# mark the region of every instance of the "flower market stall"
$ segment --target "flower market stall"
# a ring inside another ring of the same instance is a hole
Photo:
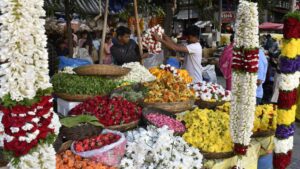
[[[169,65],[162,65],[148,69],[137,62],[127,63],[121,66],[96,64],[72,68],[68,67],[56,74],[50,79],[48,75],[46,43],[44,13],[42,1],[34,0],[28,2],[4,0],[0,4],[0,25],[0,110],[0,165],[12,169],[169,169],[257,169],[259,157],[274,152],[274,167],[281,169],[286,168],[290,162],[295,129],[296,102],[299,84],[299,67],[298,63],[300,30],[299,25],[300,13],[289,13],[285,19],[285,39],[281,61],[281,76],[279,100],[278,105],[268,104],[256,106],[255,97],[258,63],[258,15],[257,4],[243,0],[239,2],[236,26],[236,34],[233,63],[233,92],[225,90],[221,85],[207,82],[192,83],[193,79],[186,70],[173,67]],[[151,35],[154,31],[162,36],[163,31],[160,26],[153,26],[143,38],[143,45],[153,53],[161,52],[161,44],[153,40]]]

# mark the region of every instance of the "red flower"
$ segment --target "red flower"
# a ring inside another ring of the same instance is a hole
[[[297,98],[297,89],[294,90],[289,92],[281,91],[280,89],[279,93],[278,102],[278,107],[281,109],[289,109],[294,105],[296,104]]]
[[[291,163],[292,151],[290,151],[286,154],[274,154],[273,159],[273,165],[275,169],[286,169],[289,165]]]
[[[245,146],[240,144],[234,144],[234,152],[238,155],[246,155],[248,147],[249,146]]]
[[[300,38],[300,22],[295,18],[289,18],[285,20],[284,21],[284,26],[283,30],[284,36],[285,39],[296,38]]]

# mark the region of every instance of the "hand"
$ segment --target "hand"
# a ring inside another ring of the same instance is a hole
[[[153,36],[153,37],[155,41],[160,41],[158,42],[162,41],[162,38],[156,33],[151,35]]]
[[[257,82],[257,86],[260,86],[261,85],[263,81],[258,79]]]

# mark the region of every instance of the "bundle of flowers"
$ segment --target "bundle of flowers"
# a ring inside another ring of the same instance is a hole
[[[205,101],[213,102],[218,101],[230,101],[231,99],[231,92],[227,90],[226,90],[220,85],[213,83],[203,81],[205,82],[201,82],[190,84],[189,87],[194,90],[197,98],[202,100]]]
[[[188,88],[186,83],[179,77],[178,76],[168,75],[170,76],[165,76],[153,82],[143,84],[147,88],[148,92],[144,100],[144,102],[149,103],[157,103],[161,102],[165,103],[172,102],[178,102],[187,101],[194,98],[194,92]]]
[[[95,161],[89,159],[85,159],[77,155],[73,154],[70,150],[66,150],[66,151],[56,155],[56,169],[77,168],[75,169],[116,169],[113,167],[109,167],[104,165],[100,163],[96,163]]]
[[[276,130],[277,122],[277,113],[276,106],[272,105],[260,105],[256,107],[254,125],[253,132],[270,131],[274,131]]]
[[[148,51],[150,53],[156,54],[162,52],[161,43],[157,41],[153,38],[153,34],[158,34],[161,38],[164,33],[164,29],[159,25],[157,25],[153,27],[146,30],[146,33],[143,35],[142,40],[142,44]]]
[[[53,89],[55,93],[63,93],[75,95],[105,95],[109,93],[119,85],[119,82],[114,81],[114,80],[103,77],[95,76],[81,76],[74,74],[58,73],[53,76],[51,81],[53,85]]]
[[[298,12],[286,14],[284,21],[284,37],[286,38],[284,42],[280,59],[280,69],[282,73],[280,76],[279,89],[278,108],[277,115],[278,113],[277,120],[278,126],[276,132],[275,144],[274,167],[279,169],[283,169],[287,168],[291,161],[291,157],[293,146],[293,136],[295,128],[294,124],[297,106],[298,90],[300,74],[299,70],[300,48],[300,13]]]
[[[29,169],[35,168],[48,169],[55,169],[55,152],[52,145],[59,130],[60,125],[58,117],[52,110],[52,99],[48,96],[50,93],[48,89],[51,88],[48,66],[48,55],[46,47],[47,41],[44,28],[45,20],[44,21],[45,12],[43,9],[43,1],[38,0],[26,1],[22,1],[2,0],[0,4],[0,10],[2,14],[0,16],[0,98],[0,111],[3,112],[2,123],[4,127],[4,149],[9,156],[10,160],[8,167],[12,169],[16,168]]]
[[[192,111],[187,112],[184,116],[184,122],[185,120],[187,131],[183,136],[184,140],[195,147],[199,148],[201,151],[213,153],[232,152],[233,150],[233,143],[230,135],[229,120],[229,114],[226,112],[216,111],[205,109],[199,109],[197,108]]]
[[[258,49],[259,45],[258,26],[258,14],[257,3],[249,2],[245,0],[240,0],[238,8],[236,25],[235,44],[235,49],[234,49],[232,66],[233,70],[232,77],[232,100],[230,116],[230,129],[233,141],[235,144],[235,152],[240,155],[245,155],[246,152],[251,139],[252,132],[254,119],[254,115],[256,102],[256,89],[258,65]]]
[[[73,69],[75,68],[71,67],[67,66],[68,67],[63,68],[63,70],[60,70],[59,73],[72,74],[76,74],[76,71],[75,73]]]
[[[169,129],[174,131],[176,133],[184,133],[185,131],[185,126],[179,121],[169,116],[162,114],[157,113],[153,112],[155,113],[150,113],[145,116],[145,117],[149,122],[157,127],[169,126],[168,127]]]
[[[193,79],[192,78],[187,71],[187,70],[180,69],[176,69],[175,67],[168,65],[170,64],[165,65],[161,64],[159,68],[157,67],[150,68],[149,70],[153,75],[157,77],[157,79],[161,79],[165,77],[165,76],[169,76],[174,75],[172,76],[180,77],[184,82],[188,84],[192,82]]]
[[[89,99],[82,103],[78,105],[69,112],[70,115],[78,115],[85,114],[92,115],[98,118],[99,122],[105,126],[110,126],[126,124],[132,122],[139,120],[141,117],[142,111],[141,107],[137,106],[136,104],[128,101],[120,97],[113,97],[113,98],[97,96],[97,97],[90,99]]]
[[[135,83],[141,83],[153,81],[156,79],[155,76],[154,76],[150,73],[148,69],[147,69],[138,62],[130,62],[132,63],[127,63],[123,65],[122,66],[122,67],[129,68],[132,70],[126,75],[117,79],[117,80],[121,81],[125,81]]]
[[[157,128],[153,126],[148,126],[146,130],[142,128],[132,131],[128,132],[127,135],[128,140],[127,147],[127,151],[124,158],[122,159],[120,168],[125,169],[129,168],[150,169],[161,169],[194,168],[202,168],[202,161],[203,157],[199,150],[189,146],[181,137],[174,136],[172,131],[167,129],[167,125],[161,128]]]

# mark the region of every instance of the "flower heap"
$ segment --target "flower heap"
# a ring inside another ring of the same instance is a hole
[[[195,91],[196,97],[204,101],[230,101],[231,99],[231,92],[227,90],[226,90],[220,85],[203,81],[205,82],[200,82],[192,84],[189,85],[189,87]]]
[[[241,0],[238,8],[236,26],[235,49],[234,49],[232,66],[233,70],[233,77],[232,100],[230,116],[230,126],[232,139],[235,144],[234,151],[239,155],[245,155],[249,144],[251,139],[253,124],[255,112],[256,100],[256,88],[258,65],[258,49],[259,45],[258,26],[258,11],[256,3],[249,2],[245,0]]]
[[[144,169],[162,169],[195,168],[201,168],[203,156],[198,149],[191,147],[184,141],[182,137],[176,136],[173,135],[173,131],[169,130],[167,126],[161,128],[157,128],[153,126],[148,126],[146,130],[142,128],[132,131],[128,132],[127,135],[128,142],[127,143],[127,150],[124,158],[122,159],[120,168],[125,169],[129,168],[131,169],[135,168]]]
[[[122,66],[122,67],[129,68],[132,70],[126,75],[119,78],[117,79],[121,81],[126,81],[134,83],[141,83],[148,82],[156,80],[156,77],[151,74],[148,69],[147,69],[142,65],[138,62],[130,62],[132,63],[127,63],[123,65]]]
[[[164,29],[159,25],[157,25],[153,27],[146,30],[146,32],[142,38],[142,43],[145,48],[149,50],[147,51],[150,53],[157,54],[161,52],[162,50],[161,45],[162,47],[161,43],[155,40],[154,41],[153,34],[158,34],[161,38],[164,33]]]
[[[52,105],[52,99],[49,95],[51,86],[48,74],[48,56],[46,48],[46,40],[45,31],[43,26],[45,22],[41,17],[45,16],[45,12],[43,9],[43,1],[37,0],[26,1],[24,0],[2,0],[0,4],[0,11],[3,13],[0,16],[0,105],[0,112],[4,114],[1,122],[4,129],[3,141],[5,150],[11,159],[8,167],[13,169],[15,168],[30,169],[35,168],[48,169],[55,168],[55,152],[52,144],[59,131],[60,124],[58,116],[53,112]]]
[[[284,21],[284,34],[285,40],[283,44],[282,51],[280,59],[280,65],[281,77],[279,85],[278,112],[277,123],[278,124],[276,132],[275,144],[274,167],[278,169],[285,169],[290,164],[294,138],[293,137],[295,130],[295,117],[297,105],[297,89],[299,85],[300,55],[300,13],[298,12],[286,14]]]

